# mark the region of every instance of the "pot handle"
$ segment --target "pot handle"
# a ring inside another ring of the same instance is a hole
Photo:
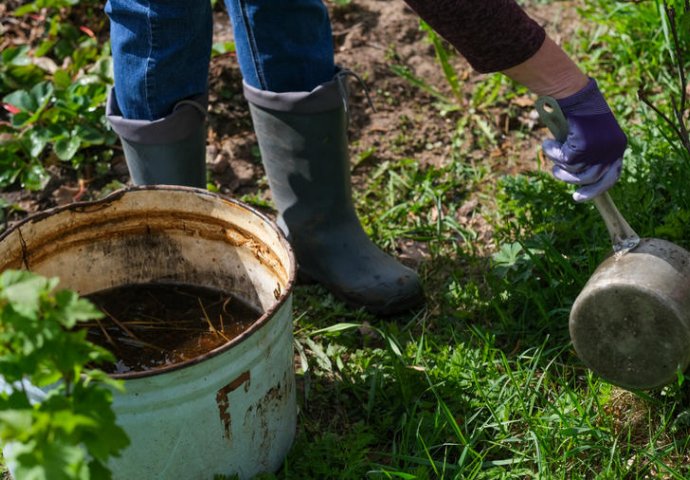
[[[632,229],[615,205],[608,192],[604,192],[594,198],[593,201],[599,213],[603,219],[610,236],[614,252],[625,252],[633,249],[638,246],[640,239],[636,232]],[[556,100],[548,96],[542,96],[537,99],[536,108],[542,122],[546,125],[557,140],[563,142],[567,139],[568,129],[567,120]]]

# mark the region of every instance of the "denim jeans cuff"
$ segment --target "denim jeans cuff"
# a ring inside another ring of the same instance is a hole
[[[106,107],[106,116],[114,131],[121,137],[129,141],[144,144],[164,144],[173,143],[186,138],[192,133],[196,131],[201,123],[205,122],[208,100],[207,95],[200,95],[177,103],[171,114],[162,118],[154,121],[129,119],[123,117],[116,99],[115,90],[111,89],[108,95]]]
[[[306,114],[320,113],[342,108],[346,99],[346,95],[338,85],[338,81],[335,77],[332,81],[325,82],[308,92],[274,92],[255,88],[243,81],[243,93],[248,102],[259,107],[270,110],[289,113]]]

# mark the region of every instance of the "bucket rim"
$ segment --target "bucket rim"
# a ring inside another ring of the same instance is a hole
[[[0,243],[23,226],[63,212],[84,209],[114,202],[129,194],[135,194],[139,192],[161,191],[166,192],[185,192],[227,202],[246,211],[262,220],[277,236],[289,259],[287,283],[276,302],[246,329],[227,343],[194,358],[169,365],[153,368],[149,370],[120,373],[108,373],[109,377],[122,380],[138,379],[160,375],[191,367],[221,354],[238,346],[267,324],[291,297],[296,283],[297,264],[294,252],[285,235],[273,220],[266,215],[250,205],[228,196],[203,189],[194,187],[169,185],[139,185],[125,187],[115,191],[100,199],[88,201],[80,201],[55,207],[31,214],[16,223],[0,234]],[[25,268],[30,271],[25,262],[23,261]]]

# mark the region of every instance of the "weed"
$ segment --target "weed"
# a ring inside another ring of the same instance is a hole
[[[690,106],[688,100],[690,85],[687,80],[690,69],[690,59],[687,55],[690,51],[690,44],[687,40],[687,36],[681,36],[681,32],[690,32],[690,3],[685,2],[683,10],[679,11],[665,0],[662,2],[663,8],[662,23],[666,41],[666,48],[669,53],[678,80],[671,93],[665,92],[671,111],[670,115],[666,114],[650,100],[643,86],[639,89],[638,94],[641,100],[658,115],[673,132],[682,145],[690,162],[690,135],[687,118],[690,114]]]

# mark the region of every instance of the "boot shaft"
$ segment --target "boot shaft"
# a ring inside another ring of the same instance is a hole
[[[111,91],[108,98],[106,114],[111,125],[120,138],[132,181],[136,185],[164,184],[173,185],[182,185],[202,188],[206,188],[205,150],[206,136],[206,96],[179,102],[169,116],[154,121],[125,119],[118,107],[115,94]]]

